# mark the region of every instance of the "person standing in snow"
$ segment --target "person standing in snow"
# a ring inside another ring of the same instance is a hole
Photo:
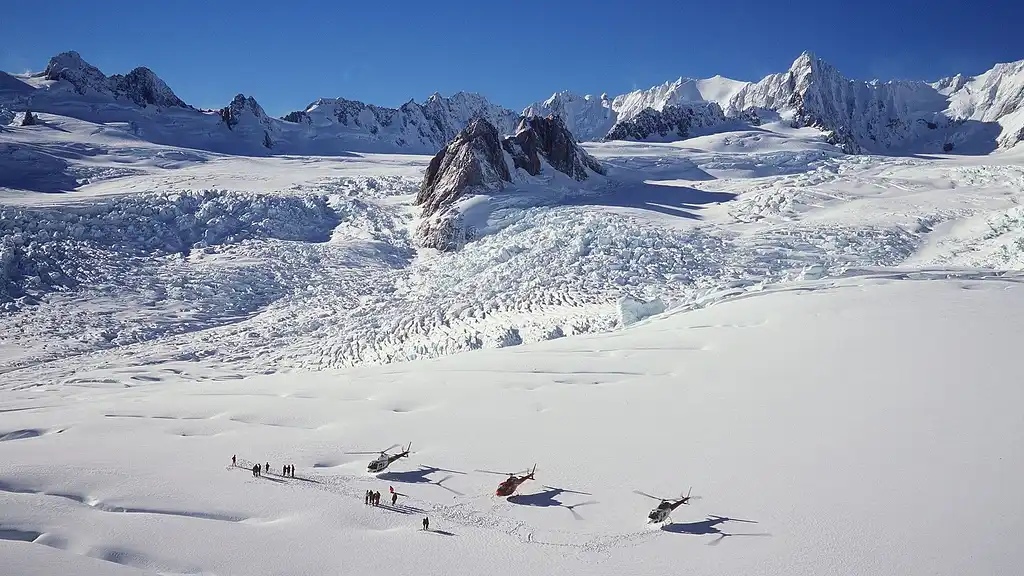
[[[269,462],[268,461],[263,469],[264,470],[268,472],[268,473],[272,473],[271,470]]]
[[[232,467],[235,467],[236,465],[236,455],[233,455],[232,458]]]
[[[394,492],[392,492],[392,499],[391,497],[392,502],[392,506],[395,506],[397,500],[398,494]]]
[[[364,494],[364,505],[368,505],[369,503],[370,491],[366,490]]]
[[[423,522],[422,520],[423,530],[425,531],[429,531],[429,522],[428,517],[424,517]]]
[[[257,477],[259,474],[259,466],[260,465],[256,464],[252,466],[252,472],[254,477]]]

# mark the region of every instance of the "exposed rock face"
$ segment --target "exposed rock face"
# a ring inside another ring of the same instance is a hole
[[[514,136],[501,138],[497,129],[484,118],[475,119],[438,153],[433,158],[427,168],[416,202],[422,209],[422,220],[416,232],[421,245],[446,251],[457,250],[475,236],[475,231],[467,225],[456,204],[459,200],[472,195],[497,192],[513,181],[516,168],[535,176],[541,174],[546,164],[578,181],[588,178],[591,171],[603,175],[604,167],[580,147],[559,118],[551,116],[545,118],[523,118]],[[507,162],[505,152],[513,162],[511,167]]]
[[[694,130],[715,126],[727,122],[720,105],[712,102],[667,106],[660,111],[648,107],[632,119],[617,123],[606,136],[606,140],[646,140],[650,138],[666,139],[684,139],[690,137]]]
[[[501,189],[506,182],[511,182],[511,176],[504,159],[497,129],[484,119],[475,119],[432,159],[426,171],[424,179],[417,197],[416,203],[423,206],[423,216],[430,216],[447,207],[469,191],[491,191]]]
[[[536,116],[522,119],[514,136],[505,138],[502,143],[503,147],[512,157],[516,168],[520,168],[535,176],[539,174],[542,168],[541,159],[545,159],[555,169],[568,175],[578,181],[584,181],[589,175],[588,170],[601,174],[605,173],[603,166],[583,149],[579,145],[560,117],[550,115],[542,118]]]
[[[186,104],[176,96],[168,86],[148,68],[142,67],[136,68],[126,75],[115,75],[108,77],[97,68],[84,61],[77,52],[72,51],[59,54],[51,59],[42,75],[48,80],[69,82],[77,94],[87,95],[90,91],[108,95],[118,100],[128,100],[141,107],[149,105],[188,108]]]
[[[187,108],[186,104],[174,94],[167,84],[146,67],[139,67],[134,69],[126,75],[114,75],[109,78],[115,93],[118,97],[128,99],[140,106],[153,105],[163,107],[176,107]]]

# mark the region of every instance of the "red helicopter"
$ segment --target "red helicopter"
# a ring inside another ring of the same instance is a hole
[[[494,495],[503,497],[512,495],[522,483],[528,480],[533,480],[536,469],[536,463],[531,470],[514,473],[504,473],[485,470],[475,470],[481,472],[499,475],[506,475],[509,477],[499,484]],[[524,474],[518,477],[517,474]]]

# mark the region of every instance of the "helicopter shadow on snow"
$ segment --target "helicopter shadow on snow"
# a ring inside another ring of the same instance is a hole
[[[562,494],[592,495],[589,493],[543,485],[544,491],[528,494],[517,494],[510,496],[506,499],[509,503],[525,506],[540,507],[558,507],[567,509],[577,521],[583,518],[574,510],[578,507],[599,503],[597,501],[588,501],[570,505],[560,501],[557,497]]]
[[[717,535],[718,537],[708,543],[708,545],[718,545],[724,538],[732,536],[771,536],[771,533],[736,533],[724,531],[718,527],[727,522],[738,522],[754,524],[758,522],[755,521],[738,519],[713,515],[709,515],[707,519],[699,522],[681,523],[672,522],[661,526],[662,531],[679,534],[700,535]]]
[[[428,484],[437,486],[457,495],[463,495],[462,493],[442,484],[456,475],[464,475],[467,473],[436,467],[422,465],[415,469],[406,471],[389,471],[378,474],[377,477],[379,480],[398,483],[417,484]],[[448,475],[438,480],[432,480],[429,475],[442,472]]]

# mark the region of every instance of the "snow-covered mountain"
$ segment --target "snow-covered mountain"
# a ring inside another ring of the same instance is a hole
[[[306,127],[313,138],[318,140],[363,141],[371,148],[389,147],[420,152],[433,152],[443,147],[474,118],[484,118],[505,134],[514,130],[519,117],[514,111],[494,105],[478,94],[460,92],[446,98],[435,92],[422,104],[410,101],[396,109],[377,106],[340,98],[320,99],[313,102],[304,110],[288,114],[283,119]]]
[[[396,109],[339,98],[318,99],[301,111],[294,112],[281,119],[268,117],[254,97],[239,94],[222,110],[198,110],[186,104],[152,71],[141,66],[124,75],[108,76],[84,60],[78,52],[65,52],[52,58],[43,72],[19,75],[0,73],[0,116],[9,124],[14,113],[32,110],[101,123],[126,123],[130,135],[150,142],[222,152],[260,155],[271,153],[333,155],[351,151],[433,154],[476,117],[485,118],[504,133],[514,132],[520,114],[492,104],[480,95],[461,92],[447,98],[436,93],[421,104],[411,101]]]
[[[924,151],[960,151],[975,153],[1011,147],[1024,138],[1024,61],[997,65],[991,70],[976,77],[957,76],[932,83],[913,81],[862,81],[845,78],[836,68],[807,51],[798,57],[788,71],[770,75],[757,82],[741,82],[717,76],[703,81],[685,78],[613,97],[578,96],[564,91],[526,108],[523,114],[553,114],[562,116],[576,137],[582,140],[686,138],[687,130],[673,130],[683,116],[700,118],[705,129],[733,118],[753,125],[764,111],[777,113],[795,127],[816,127],[827,133],[830,141],[850,153],[864,152],[893,153]],[[708,103],[720,106],[724,117],[699,113],[709,111]]]
[[[59,54],[51,59],[43,72],[32,77],[56,84],[55,90],[71,90],[82,96],[92,93],[108,97],[114,100],[126,100],[144,108],[149,105],[184,108],[188,107],[166,84],[149,69],[145,67],[137,67],[126,75],[115,75],[108,77],[97,68],[84,61],[78,52],[71,51]]]
[[[229,153],[335,155],[350,151],[434,154],[475,118],[484,118],[502,134],[514,133],[520,117],[558,115],[577,140],[630,139],[683,139],[697,134],[731,129],[738,124],[757,126],[762,116],[773,116],[795,127],[813,127],[825,132],[827,140],[849,153],[867,152],[890,154],[924,152],[985,153],[1014,146],[1024,138],[1024,60],[996,66],[975,78],[959,75],[930,83],[918,81],[863,81],[846,78],[837,69],[809,52],[802,53],[787,71],[768,76],[756,82],[743,82],[718,76],[707,79],[681,78],[653,87],[611,97],[607,94],[580,96],[564,90],[525,108],[521,114],[494,104],[478,94],[460,92],[446,98],[436,93],[420,103],[411,100],[396,109],[340,98],[323,98],[280,119],[268,117],[253,97],[240,95],[221,111],[198,110],[186,104],[150,68],[138,67],[126,74],[108,76],[72,51],[54,56],[41,73],[15,75],[0,73],[0,120],[7,125],[17,113],[32,110],[102,123],[123,123],[130,136],[157,143]]]

